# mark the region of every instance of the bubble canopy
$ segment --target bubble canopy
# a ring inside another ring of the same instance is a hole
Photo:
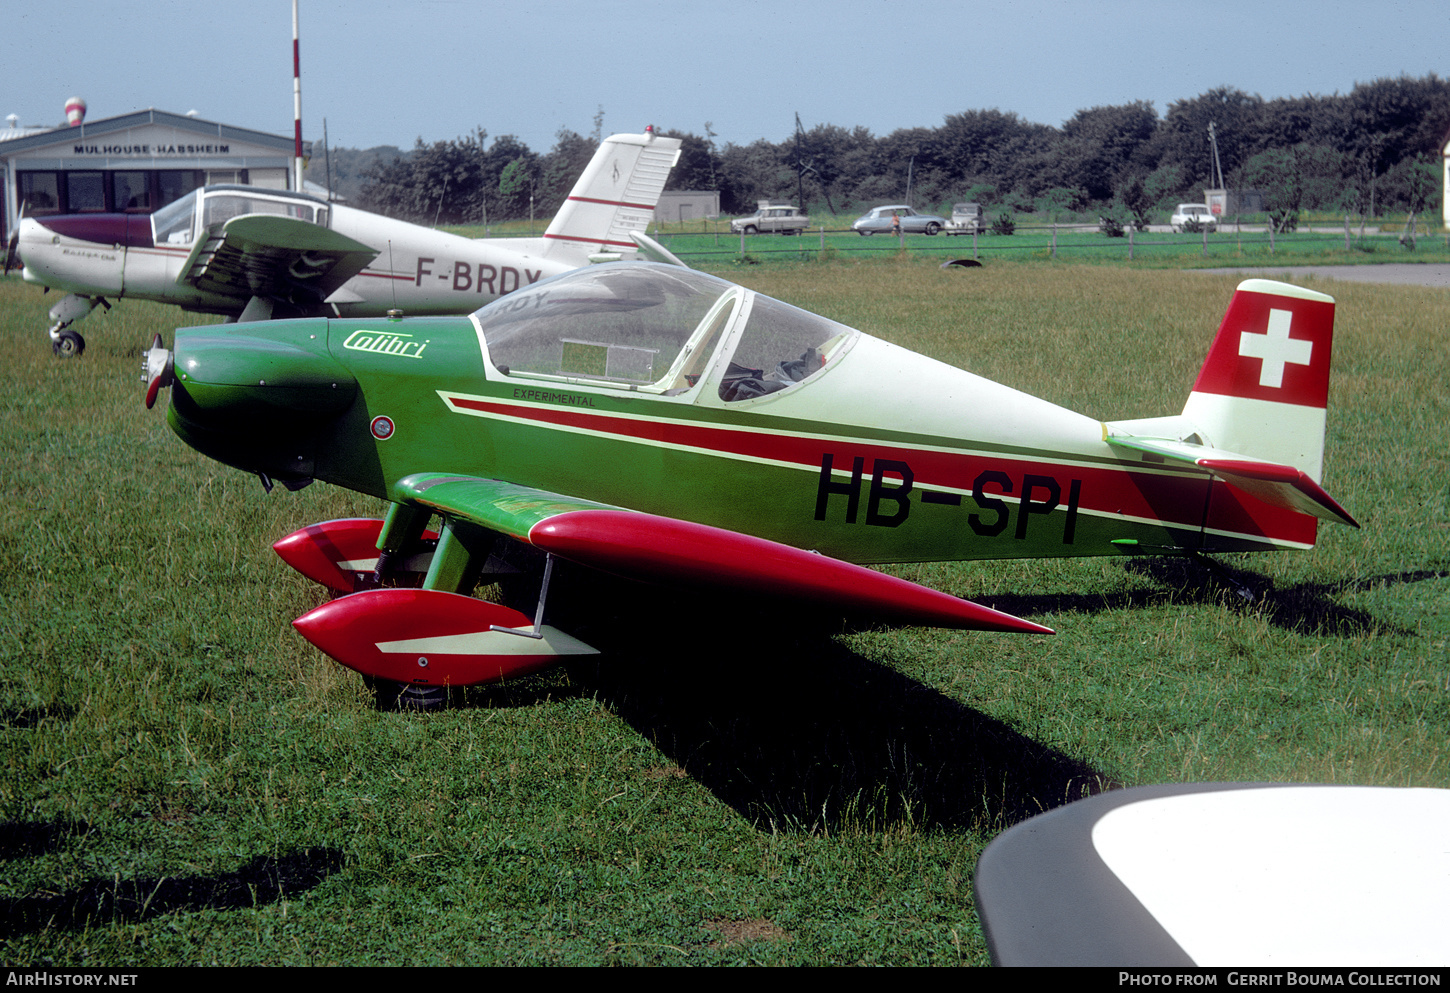
[[[669,396],[716,397],[725,402],[740,402],[790,389],[821,371],[858,335],[853,329],[698,271],[655,263],[621,262],[578,269],[506,295],[474,313],[473,318],[484,341],[488,359],[499,373],[510,377],[580,384]]]

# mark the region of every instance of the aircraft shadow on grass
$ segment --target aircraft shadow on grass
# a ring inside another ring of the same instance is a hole
[[[1224,605],[1243,612],[1259,612],[1277,627],[1300,634],[1346,637],[1357,637],[1373,633],[1408,634],[1406,630],[1382,620],[1367,611],[1339,604],[1335,598],[1345,593],[1388,585],[1420,582],[1450,576],[1450,570],[1419,569],[1324,583],[1301,583],[1278,588],[1269,577],[1249,570],[1233,568],[1216,561],[1215,572],[1185,558],[1136,558],[1125,560],[1124,569],[1163,585],[1105,594],[1077,593],[1030,596],[982,596],[975,599],[983,605],[1022,616],[1083,613],[1140,608],[1165,603],[1188,605]]]
[[[762,607],[760,600],[669,591],[617,581],[605,592],[594,579],[561,568],[553,574],[560,615],[569,610],[568,624],[607,653],[568,664],[569,689],[547,673],[507,685],[471,688],[459,695],[464,706],[518,706],[571,694],[595,697],[633,727],[682,770],[762,830],[835,830],[851,826],[880,831],[907,824],[934,829],[995,831],[1046,809],[1116,786],[1109,778],[1078,759],[1054,750],[890,667],[862,657],[829,637],[841,629],[840,619],[787,608]],[[648,603],[651,647],[641,649],[638,635],[642,605]],[[571,582],[591,583],[593,588],[565,592]],[[532,593],[523,586],[516,596],[527,603]]]
[[[277,856],[256,856],[232,872],[209,875],[87,879],[63,891],[0,901],[0,939],[52,929],[75,930],[91,926],[139,922],[178,911],[246,908],[272,903],[313,888],[343,867],[343,852],[328,848],[315,848]],[[37,856],[75,843],[95,829],[82,823],[62,820],[47,822],[7,822],[0,825],[0,862]]]
[[[1052,807],[1120,785],[1085,762],[1059,752],[891,668],[860,656],[828,637],[840,624],[806,613],[762,612],[759,601],[669,593],[620,583],[603,596],[595,582],[553,602],[576,605],[569,622],[602,646],[616,640],[621,648],[601,661],[577,661],[568,667],[575,693],[595,695],[693,778],[761,829],[835,830],[852,825],[878,830],[909,823],[925,828],[998,830]],[[1140,608],[1159,603],[1226,604],[1235,610],[1262,611],[1273,625],[1300,633],[1347,637],[1395,629],[1367,612],[1337,603],[1334,597],[1354,589],[1445,578],[1450,571],[1416,570],[1346,581],[1277,587],[1261,574],[1221,566],[1218,575],[1187,559],[1132,559],[1126,568],[1161,585],[1119,593],[983,598],[979,602],[1023,617]],[[559,696],[559,685],[540,678],[468,691],[464,699],[473,706],[519,706]],[[630,638],[645,603],[661,625],[648,652]],[[526,605],[535,593],[525,587],[515,594]]]

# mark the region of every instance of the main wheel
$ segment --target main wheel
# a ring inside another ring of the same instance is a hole
[[[745,227],[744,232],[747,235],[754,235],[758,234],[758,229],[753,225]]]
[[[72,330],[67,329],[59,332],[53,343],[53,351],[55,355],[64,358],[79,356],[83,353],[85,346],[84,338],[78,333]]]
[[[874,232],[870,230],[861,229],[858,233],[863,237],[872,235]]]
[[[373,693],[377,709],[387,711],[428,711],[440,709],[446,705],[448,698],[448,688],[441,686],[429,686],[403,683],[367,676],[363,676],[364,683]]]
[[[929,236],[935,236],[941,229],[940,225],[934,222],[927,225],[924,233]]]

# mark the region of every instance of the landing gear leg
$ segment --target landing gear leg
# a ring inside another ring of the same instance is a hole
[[[494,540],[493,533],[464,521],[445,520],[439,542],[421,588],[454,593],[467,593],[477,584],[481,569]],[[387,577],[391,562],[400,557],[408,545],[419,540],[431,514],[418,508],[395,504],[388,511],[379,540],[380,555],[374,582],[381,587]],[[442,686],[411,684],[364,676],[365,685],[372,690],[377,708],[385,710],[432,710],[446,706],[449,688]]]

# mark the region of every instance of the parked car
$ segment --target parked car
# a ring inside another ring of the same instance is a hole
[[[954,203],[950,221],[944,230],[948,235],[966,235],[981,232],[985,232],[987,228],[982,208],[980,203]]]
[[[761,206],[753,215],[732,220],[730,226],[732,233],[752,235],[759,233],[779,233],[785,235],[798,234],[810,225],[809,217],[790,205]]]
[[[1172,230],[1176,233],[1180,233],[1195,223],[1210,233],[1216,232],[1217,218],[1213,215],[1209,206],[1205,204],[1178,204],[1170,220]]]
[[[928,235],[935,235],[949,224],[946,219],[936,215],[923,214],[906,205],[888,205],[874,208],[853,223],[852,228],[863,236],[879,233],[891,233],[893,213],[900,219],[901,230],[906,233],[922,233]]]

